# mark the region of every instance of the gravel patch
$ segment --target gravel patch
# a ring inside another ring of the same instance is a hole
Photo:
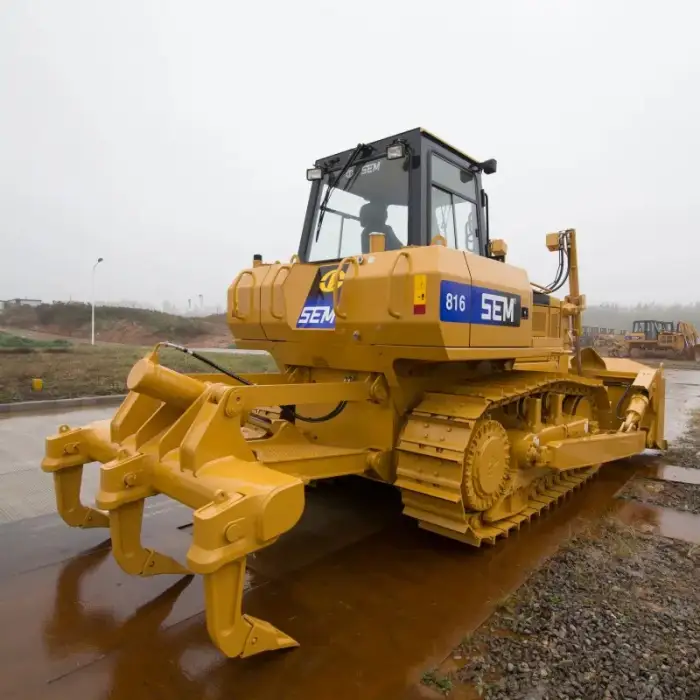
[[[488,700],[590,700],[610,698],[635,700],[667,698],[679,700],[700,698],[700,549],[686,543],[641,533],[610,519],[571,541],[511,597],[501,602],[497,610],[480,629],[455,650],[447,662],[424,677],[434,689],[449,697],[482,697]]]
[[[627,484],[620,494],[621,497],[670,508],[700,514],[700,485],[687,484],[640,478],[635,478]]]

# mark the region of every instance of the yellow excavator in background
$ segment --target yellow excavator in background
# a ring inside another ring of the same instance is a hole
[[[298,253],[287,263],[264,263],[259,256],[237,276],[228,291],[227,319],[238,348],[268,350],[278,365],[278,373],[236,375],[188,349],[170,345],[209,364],[209,373],[185,376],[159,364],[159,346],[135,365],[128,378],[129,393],[111,420],[76,428],[63,427],[47,440],[43,471],[53,474],[58,512],[71,527],[109,527],[114,557],[125,571],[137,575],[200,573],[204,578],[207,629],[214,643],[229,657],[298,645],[296,641],[267,622],[242,613],[246,556],[270,545],[297,523],[303,510],[307,483],[351,474],[393,484],[401,493],[405,514],[425,529],[468,545],[493,544],[591,478],[603,463],[664,446],[664,372],[626,359],[602,359],[593,348],[580,349],[581,317],[586,301],[580,290],[575,230],[546,234],[546,247],[559,257],[558,275],[550,286],[532,285],[525,270],[508,263],[505,242],[489,238],[489,200],[481,178],[496,171],[495,160],[478,161],[420,128],[320,159],[306,174],[312,185]],[[184,564],[140,544],[144,499],[163,493],[193,509],[192,543]],[[79,502],[83,464],[102,463],[96,509]],[[570,292],[563,299],[553,296],[568,280]]]

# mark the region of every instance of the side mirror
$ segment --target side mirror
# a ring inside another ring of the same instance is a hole
[[[497,163],[496,159],[490,159],[481,163],[481,169],[484,174],[488,175],[496,173],[497,169]]]

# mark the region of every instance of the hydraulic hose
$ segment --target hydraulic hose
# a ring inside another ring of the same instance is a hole
[[[187,347],[169,342],[160,342],[159,346],[170,348],[191,356],[197,360],[226,375],[245,385],[252,386],[254,383],[222,367],[218,364],[195,351]],[[287,415],[294,419],[310,423],[319,423],[328,421],[338,416],[345,408],[348,402],[344,401],[340,401],[333,410],[323,416],[313,417],[304,416],[296,412],[295,406],[287,405],[281,406],[283,416]]]
[[[245,385],[252,385],[254,383],[224,368],[195,351],[183,346],[169,342],[162,342],[157,345],[171,348],[183,353],[191,356],[199,361]]]

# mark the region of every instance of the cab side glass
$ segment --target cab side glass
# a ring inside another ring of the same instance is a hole
[[[445,191],[433,185],[431,189],[431,205],[432,211],[431,240],[438,235],[443,236],[448,247],[457,248],[457,241],[455,233],[455,219],[451,193]]]
[[[444,237],[449,247],[479,253],[476,195],[476,179],[473,173],[458,167],[432,153],[431,166],[431,223],[430,238],[440,235]]]

